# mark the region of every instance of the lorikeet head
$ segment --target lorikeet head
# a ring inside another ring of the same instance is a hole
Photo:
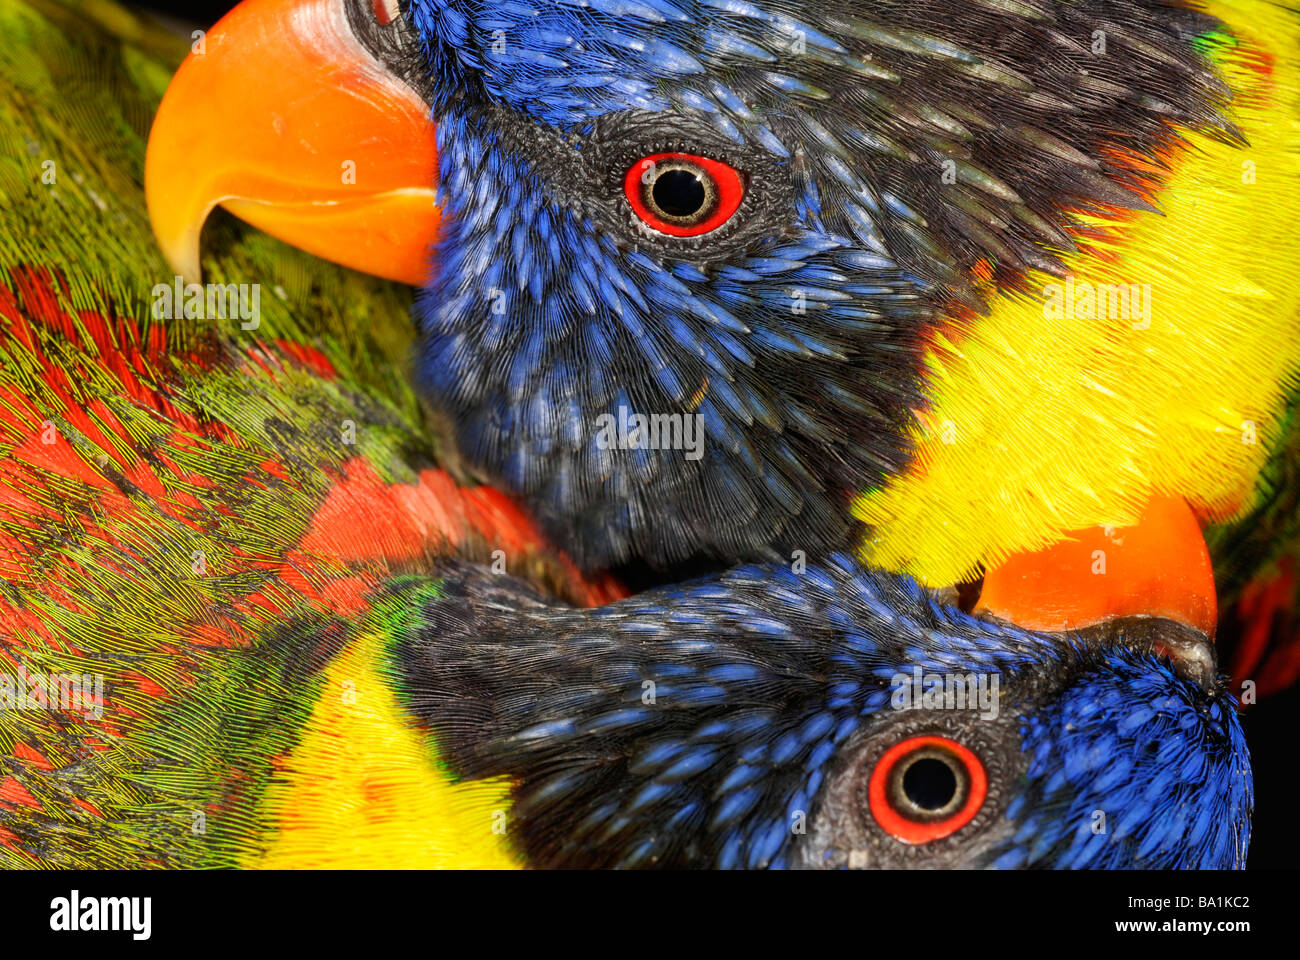
[[[948,1],[790,3],[617,0],[531,4],[437,0],[248,0],[214,30],[178,74],[156,123],[147,173],[158,237],[180,271],[197,274],[199,225],[215,203],[309,250],[424,287],[416,312],[425,337],[418,367],[429,396],[454,420],[461,453],[488,479],[524,499],[550,534],[587,569],[639,558],[660,566],[693,557],[730,560],[846,546],[859,534],[849,499],[909,464],[908,430],[921,399],[922,345],[935,327],[958,325],[983,307],[981,284],[1016,285],[1029,267],[1058,272],[1080,212],[1145,205],[1155,156],[1174,122],[1222,137],[1224,89],[1189,43],[1207,19],[1163,2],[976,4],[956,14]],[[1099,22],[1122,56],[1096,57],[1088,43]]]
[[[1214,679],[1213,656],[1202,638],[1131,618],[1073,638],[1049,638],[963,614],[903,577],[883,576],[839,556],[796,574],[785,566],[752,566],[586,611],[546,601],[516,581],[465,566],[449,567],[440,583],[413,585],[391,597],[391,666],[400,695],[458,778],[506,777],[514,784],[509,833],[525,862],[538,866],[893,867],[1232,867],[1244,863],[1253,800],[1248,755],[1231,699]],[[1176,635],[1187,643],[1172,659],[1163,655]]]
[[[19,25],[32,49],[0,47],[0,79],[25,107],[0,114],[4,138],[85,158],[58,204],[34,180],[1,210],[13,235],[39,241],[4,247],[5,474],[6,656],[20,667],[105,672],[104,725],[54,710],[2,711],[7,740],[0,781],[0,862],[19,865],[497,864],[497,812],[523,858],[535,863],[843,865],[1234,865],[1244,856],[1252,791],[1239,728],[1203,637],[1165,621],[1119,619],[1075,636],[1047,636],[962,614],[912,582],[838,557],[803,568],[753,567],[588,611],[566,608],[483,571],[453,564],[428,577],[432,556],[471,559],[501,545],[539,584],[597,603],[609,595],[553,561],[522,516],[489,490],[459,488],[418,436],[422,421],[375,342],[394,333],[390,314],[331,308],[392,293],[267,247],[224,261],[221,273],[296,280],[253,344],[228,328],[136,323],[154,272],[132,203],[139,121],[158,80],[129,17],[110,17],[121,43],[75,17],[42,26],[19,4]],[[564,128],[516,109],[410,8],[262,0],[200,42],[159,119],[149,176],[159,233],[183,273],[197,268],[197,222],[216,200],[298,242],[386,273],[424,281],[428,237],[437,236],[429,110],[448,131],[464,97],[512,114],[517,124]],[[1061,572],[1087,578],[1099,544],[1113,572],[1130,563],[1170,589],[1142,608],[1171,616],[1205,585],[1207,564],[1179,564],[1122,528],[1076,543]],[[766,282],[753,253],[737,269],[654,253],[650,241],[592,240],[610,264],[648,261],[688,276],[697,300],[720,305],[721,277],[757,294]],[[526,191],[488,174],[504,154],[488,150],[478,168],[463,151],[441,181],[507,221]],[[1053,601],[1072,589],[1015,563],[984,584],[983,608],[1009,615],[1028,582]],[[1076,9],[999,0],[986,16],[1028,35]],[[667,8],[586,3],[574,24],[631,18],[653,39]],[[484,275],[457,223],[474,220],[464,198],[438,241],[471,278]],[[110,81],[68,99],[56,85],[77,49]],[[714,15],[731,28],[749,7],[695,8],[679,42],[698,52]],[[788,161],[790,183],[834,197],[808,143]],[[1153,62],[1141,7],[1113,5],[1120,29]],[[883,327],[906,311],[875,288],[852,296]],[[1143,534],[1197,527],[1184,506],[1155,511]],[[803,269],[789,247],[761,237],[773,275]],[[823,277],[816,303],[867,269],[860,258]],[[913,71],[938,49],[912,32],[900,63]],[[512,270],[532,248],[521,217],[509,237]],[[966,694],[964,706],[935,701],[932,676]],[[1195,71],[1176,84],[1152,67],[1147,91],[1199,83]],[[1090,110],[1116,89],[1093,83],[1075,105]],[[836,232],[804,203],[803,235]],[[596,121],[566,130],[570,143],[594,145]],[[435,256],[432,285],[452,297],[454,280]],[[380,427],[338,442],[345,416]],[[468,91],[439,101],[432,79],[446,76]],[[677,207],[652,182],[641,209]],[[519,14],[514,7],[466,13],[466,24]],[[675,313],[659,302],[644,314],[649,332]],[[268,104],[289,86],[288,103],[316,103],[303,114]],[[350,337],[357,313],[371,318],[378,335]],[[755,370],[781,365],[755,338]],[[1176,111],[1174,92],[1137,110]],[[882,247],[901,226],[882,212]],[[736,293],[730,313],[763,312]],[[1158,21],[1177,33],[1182,16],[1162,9]],[[186,92],[203,94],[209,110],[186,108]],[[877,117],[881,136],[911,141]],[[773,398],[805,388],[773,381]],[[904,279],[923,289],[927,267]]]

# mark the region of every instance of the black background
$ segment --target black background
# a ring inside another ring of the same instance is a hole
[[[189,0],[189,2],[175,2],[169,3],[164,0],[151,0],[151,2],[133,5],[155,10],[196,23],[202,27],[210,26],[236,4],[217,0]]]
[[[252,873],[82,873],[0,874],[4,948],[15,956],[60,955],[128,955],[140,946],[128,933],[50,933],[51,901],[77,888],[81,897],[151,896],[152,939],[162,955],[275,956],[284,945],[294,957],[400,952],[403,941],[416,954],[490,948],[489,955],[625,957],[664,952],[674,957],[784,956],[781,941],[800,953],[833,956],[866,953],[895,957],[1035,954],[1127,940],[1133,951],[1161,946],[1164,953],[1181,955],[1194,938],[1206,955],[1235,955],[1294,940],[1292,891],[1267,874],[1058,874],[1048,883],[1029,871],[976,876],[962,871],[803,876],[678,874],[495,873]],[[1249,932],[1117,933],[1115,921],[1248,921]],[[1230,907],[1174,907],[1181,895],[1196,904],[1199,897],[1232,898]],[[1170,900],[1171,906],[1158,910],[1132,903],[1131,898]]]

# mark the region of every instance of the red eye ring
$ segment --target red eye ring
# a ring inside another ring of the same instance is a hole
[[[624,185],[625,195],[639,219],[654,230],[676,237],[701,236],[719,228],[735,214],[744,197],[744,181],[741,173],[726,163],[701,156],[677,152],[664,152],[642,158],[626,171]],[[660,202],[664,188],[670,186],[669,175],[672,186],[685,187],[685,198],[677,205]]]
[[[887,750],[876,763],[868,784],[868,799],[872,815],[883,829],[898,840],[911,844],[923,844],[948,836],[968,824],[978,812],[987,796],[988,784],[984,765],[974,753],[956,741],[940,736],[916,736],[904,740]],[[921,809],[908,801],[902,790],[905,775],[917,761],[935,759],[947,764],[957,783],[957,790],[951,802],[932,812]]]

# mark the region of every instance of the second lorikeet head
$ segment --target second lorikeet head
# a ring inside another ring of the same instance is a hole
[[[382,604],[394,688],[439,754],[462,782],[499,777],[512,785],[508,835],[523,863],[548,867],[889,867],[1226,868],[1244,864],[1253,801],[1249,760],[1233,703],[1215,676],[1213,652],[1199,635],[1169,630],[1143,618],[1120,620],[1075,637],[1048,637],[961,613],[905,577],[880,574],[839,555],[821,567],[749,566],[594,609],[573,609],[543,598],[518,581],[465,565],[446,566],[438,579],[400,587]]]
[[[1127,158],[1154,160],[1176,124],[1223,140],[1234,135],[1220,113],[1228,93],[1190,40],[1211,23],[1203,14],[1157,1],[961,5],[946,0],[818,3],[646,0],[526,3],[456,0],[247,0],[205,39],[177,76],[155,124],[148,171],[151,208],[163,247],[186,276],[198,275],[198,226],[215,204],[314,252],[423,287],[416,311],[424,336],[417,370],[430,398],[451,418],[461,454],[485,478],[522,499],[554,540],[589,570],[639,559],[661,568],[691,558],[717,563],[850,547],[862,535],[850,499],[911,465],[916,409],[924,405],[925,343],[934,326],[958,324],[984,310],[988,285],[1015,287],[1030,268],[1059,274],[1081,214],[1122,207],[1151,209],[1142,195],[1153,179]],[[1102,22],[1116,55],[1097,57],[1088,44]]]

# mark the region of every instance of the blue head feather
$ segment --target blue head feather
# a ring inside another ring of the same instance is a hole
[[[1057,59],[1075,56],[1060,38],[1092,21],[1094,3],[1063,5],[1036,21],[983,6],[955,27],[938,2],[798,4],[789,0],[589,0],[536,4],[511,0],[412,0],[407,14],[424,52],[440,153],[439,199],[445,215],[432,279],[418,306],[426,341],[420,365],[427,392],[455,421],[463,454],[495,481],[525,500],[548,532],[587,569],[642,558],[660,567],[692,556],[727,561],[833,549],[855,536],[849,497],[907,465],[912,410],[922,403],[920,353],[929,320],[979,303],[967,278],[978,260],[1009,281],[1030,266],[1052,269],[1076,208],[1137,201],[1121,187],[1132,175],[1109,165],[1108,142],[1122,131],[1126,150],[1152,149],[1170,122],[1135,96],[1107,99],[1059,88],[1069,70],[1046,70],[1035,53],[1050,44]],[[668,149],[725,161],[745,177],[745,202],[725,226],[698,238],[673,238],[642,223],[623,193],[623,175],[640,159]],[[599,425],[624,415],[691,417],[703,434],[698,454],[609,443]],[[1111,90],[1151,88],[1177,100],[1182,122],[1205,127],[1217,122],[1211,88],[1189,83],[1174,97],[1159,70],[1116,56],[1101,66]],[[1153,20],[1133,1],[1134,32],[1191,71],[1203,70],[1177,16]]]
[[[576,610],[545,601],[511,579],[456,566],[433,591],[424,585],[403,602],[393,656],[407,704],[460,776],[507,776],[516,783],[512,833],[523,855],[536,866],[771,866],[1232,867],[1244,864],[1253,799],[1248,756],[1232,699],[1215,680],[1192,680],[1123,622],[1079,636],[1040,635],[954,610],[907,578],[885,576],[838,556],[824,567],[757,566],[648,593],[595,610]],[[867,799],[870,776],[891,746],[934,735],[972,752],[987,780],[987,794],[973,814],[950,834],[922,843],[901,841]],[[984,678],[996,696],[977,704],[900,700],[900,681],[919,676]]]

